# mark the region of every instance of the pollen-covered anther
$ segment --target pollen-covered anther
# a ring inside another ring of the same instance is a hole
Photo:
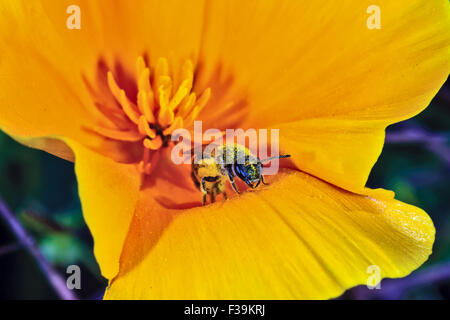
[[[153,69],[149,67],[143,58],[139,57],[136,62],[136,86],[138,90],[135,102],[128,96],[126,91],[119,86],[112,72],[107,73],[107,83],[110,91],[120,108],[119,110],[130,125],[130,129],[125,130],[121,129],[101,128],[94,129],[99,133],[110,139],[134,142],[141,141],[144,149],[142,161],[138,164],[139,171],[148,174],[154,164],[158,150],[169,145],[171,135],[175,130],[191,125],[210,98],[211,92],[208,88],[198,96],[192,91],[194,78],[194,66],[190,60],[186,60],[176,74],[171,72],[167,59],[160,57]],[[172,75],[177,74],[177,79]]]

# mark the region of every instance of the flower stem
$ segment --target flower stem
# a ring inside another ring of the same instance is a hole
[[[386,144],[409,144],[413,143],[417,144],[421,144],[426,147],[429,151],[433,153],[443,161],[450,167],[450,149],[447,144],[448,144],[448,134],[432,133],[420,128],[411,128],[395,132],[390,132],[386,134]]]
[[[31,256],[35,259],[39,267],[46,278],[61,300],[75,300],[77,299],[73,292],[68,289],[64,280],[49,263],[40,251],[29,234],[26,231],[5,203],[0,196],[0,216],[4,219],[19,242],[20,245],[28,251]]]
[[[0,257],[6,255],[19,249],[20,249],[21,245],[18,243],[14,243],[6,245],[0,247]]]
[[[429,287],[441,283],[449,282],[450,276],[450,262],[443,262],[443,263],[428,267],[422,270],[417,271],[404,278],[396,279],[384,279],[381,283],[381,290],[370,290],[364,285],[353,288],[350,292],[353,299],[362,300],[370,300],[374,299],[385,300],[398,300],[407,298],[408,292],[415,290],[417,291],[425,287]]]

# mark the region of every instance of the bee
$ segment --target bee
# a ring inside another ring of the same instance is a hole
[[[246,147],[236,144],[225,144],[217,147],[209,156],[204,156],[200,159],[196,156],[193,157],[191,175],[193,181],[196,186],[203,194],[202,200],[202,204],[205,205],[207,201],[207,196],[209,193],[211,202],[215,202],[216,195],[222,194],[226,200],[227,196],[225,187],[228,180],[236,194],[240,194],[235,182],[235,177],[237,177],[246,183],[250,188],[254,189],[258,187],[261,183],[266,184],[262,174],[262,164],[275,159],[287,158],[291,155],[282,155],[261,160],[250,152]]]

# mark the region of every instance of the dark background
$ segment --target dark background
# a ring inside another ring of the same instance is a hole
[[[450,82],[446,83],[428,108],[416,117],[388,128],[386,145],[380,158],[373,169],[368,183],[369,187],[381,187],[395,191],[397,199],[424,209],[432,218],[437,231],[433,254],[423,266],[406,278],[382,280],[381,290],[368,290],[365,285],[347,291],[340,299],[450,299],[450,214],[448,182],[450,177]],[[73,164],[45,153],[22,146],[0,132],[0,195],[30,234],[45,257],[65,280],[67,265],[77,264],[81,267],[82,277],[81,290],[74,290],[79,299],[100,299],[107,283],[101,276],[92,251],[92,238],[82,217],[74,172]],[[40,270],[35,260],[17,242],[4,221],[0,221],[0,299],[54,299],[59,298]]]

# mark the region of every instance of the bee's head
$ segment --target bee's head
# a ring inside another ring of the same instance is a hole
[[[254,188],[255,188],[260,184],[261,180],[261,176],[262,166],[260,162],[254,163],[248,163],[248,162],[244,164],[235,164],[234,167],[235,174],[249,186],[253,189]]]
[[[198,176],[202,178],[205,178],[205,181],[212,182],[216,181],[218,180],[218,176],[221,175],[220,169],[217,163],[214,158],[203,158],[200,160],[195,160],[198,161],[194,163],[194,167]]]

